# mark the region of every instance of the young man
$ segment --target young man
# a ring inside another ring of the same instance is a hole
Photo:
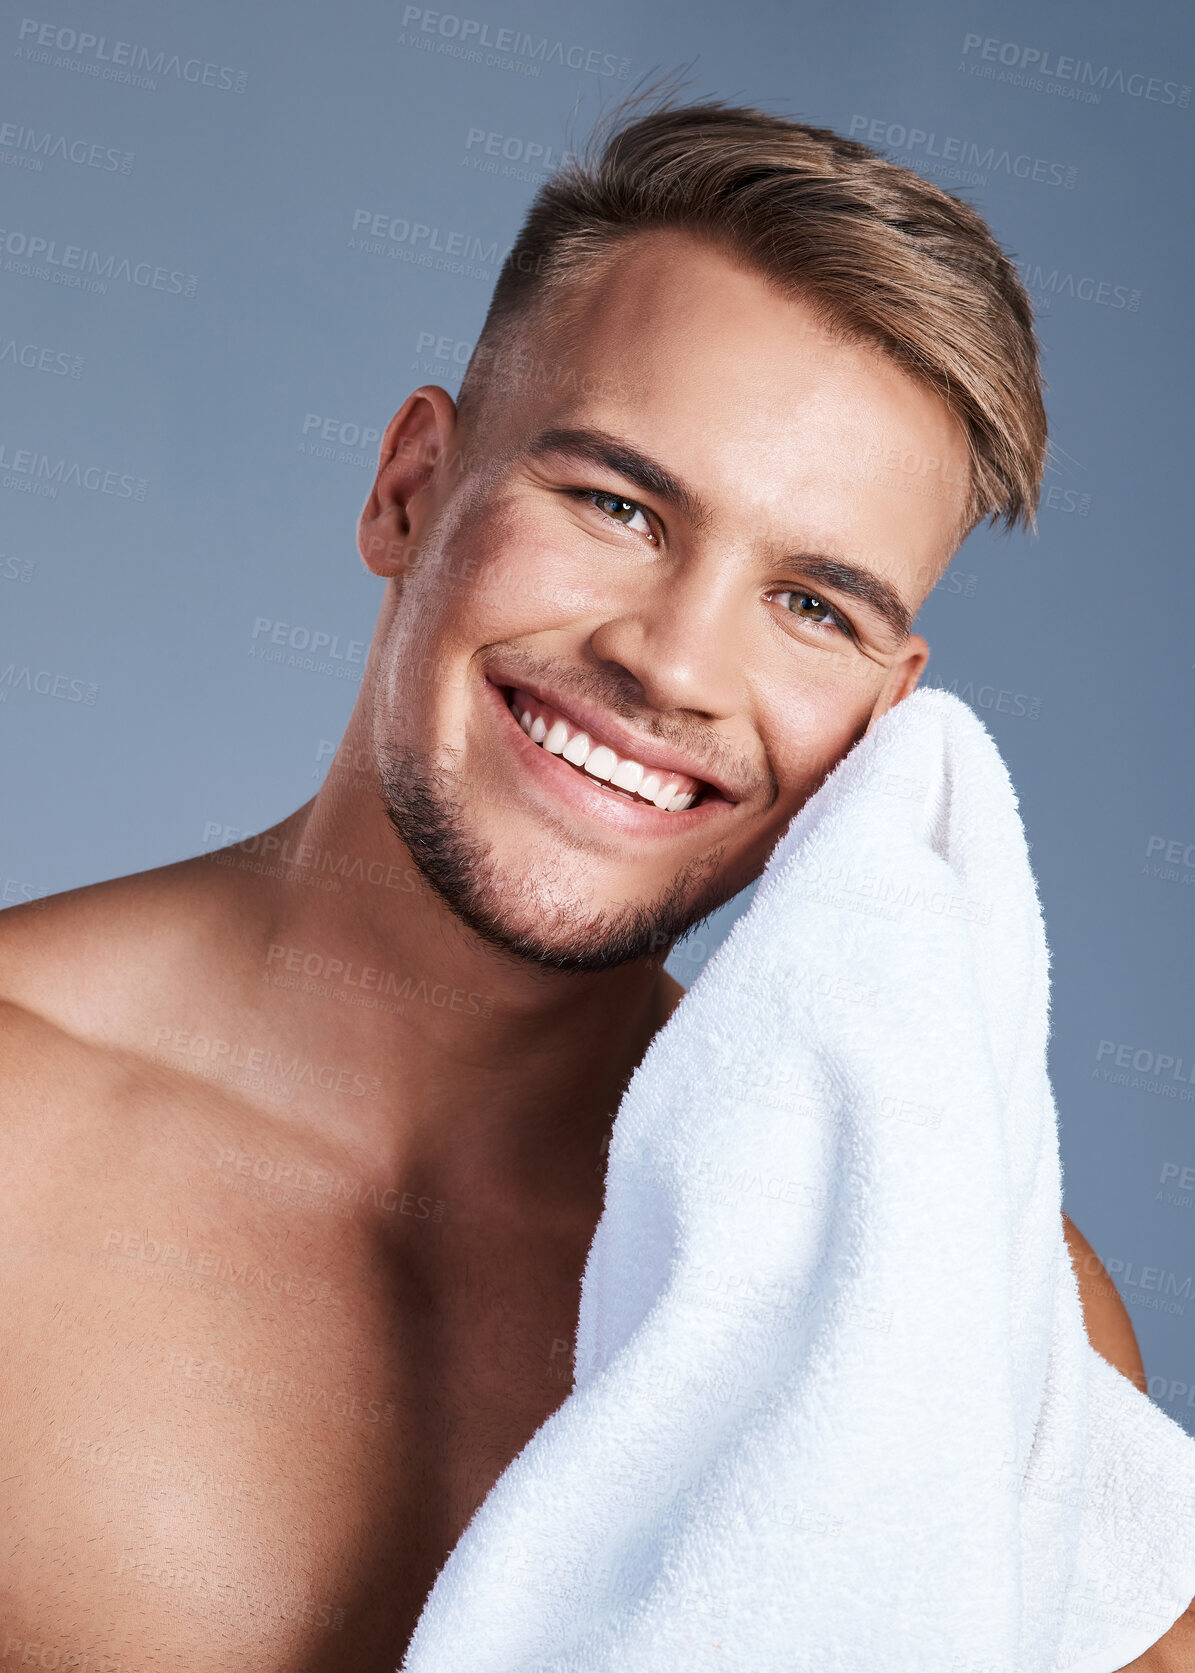
[[[1031,522],[1046,433],[1029,310],[1016,276],[974,211],[854,143],[753,112],[705,107],[657,112],[615,135],[596,167],[545,188],[505,269],[457,411],[442,388],[419,388],[391,421],[359,532],[361,556],[386,585],[359,701],[328,781],[310,803],[251,844],[5,913],[0,1182],[6,1307],[0,1320],[0,1662],[59,1667],[386,1673],[398,1664],[435,1575],[494,1480],[564,1397],[584,1260],[601,1210],[605,1147],[622,1090],[683,992],[662,967],[675,938],[755,878],[795,813],[873,721],[915,689],[929,650],[909,626],[966,532],[985,516]],[[1093,1343],[1128,1376],[1144,1375],[1129,1320],[1096,1256],[1071,1228]]]

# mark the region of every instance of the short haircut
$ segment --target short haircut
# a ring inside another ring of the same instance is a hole
[[[633,234],[676,229],[704,239],[808,305],[843,339],[867,341],[944,400],[968,436],[970,480],[961,538],[986,517],[1003,527],[1035,529],[1048,441],[1032,305],[1013,265],[976,209],[871,149],[828,130],[718,101],[659,108],[629,120],[619,113],[540,188],[502,270],[460,395],[470,407],[504,346],[529,323],[549,325],[568,311],[568,300]]]

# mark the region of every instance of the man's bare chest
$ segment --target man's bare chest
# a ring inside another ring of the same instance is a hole
[[[126,1173],[91,1179],[75,1165],[60,1170],[53,1209],[15,1214],[0,1239],[4,1307],[0,1340],[0,1525],[18,1532],[0,1586],[0,1647],[37,1644],[67,1667],[207,1669],[241,1664],[268,1673],[341,1668],[380,1673],[397,1665],[437,1571],[498,1475],[567,1393],[579,1274],[509,1248],[487,1252],[468,1230],[468,1204],[445,1204],[439,1219],[413,1212],[386,1223],[347,1186],[334,1196],[299,1177],[282,1188],[252,1168],[227,1175],[277,1192],[248,1191],[219,1179],[220,1158],[202,1159],[207,1138]]]

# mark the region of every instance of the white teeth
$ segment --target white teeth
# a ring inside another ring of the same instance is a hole
[[[590,744],[588,736],[583,732],[579,732],[570,737],[563,749],[562,754],[564,759],[578,766],[583,766],[590,752]]]
[[[607,746],[599,746],[589,752],[584,762],[586,772],[602,780],[610,780],[618,763],[618,756]]]
[[[532,719],[530,710],[521,711],[512,703],[511,708],[519,724],[532,740],[550,753],[558,755],[598,779],[634,796],[651,802],[662,811],[678,812],[690,807],[696,798],[697,791],[682,792],[677,778],[646,769],[638,761],[620,759],[614,750],[605,745],[593,745],[585,732],[570,733],[568,726],[558,719],[549,727],[541,715]]]

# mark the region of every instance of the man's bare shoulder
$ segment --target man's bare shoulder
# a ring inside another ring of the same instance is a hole
[[[226,877],[201,858],[74,889],[7,909],[0,914],[0,999],[82,1042],[101,1043],[125,1034],[124,1019],[168,984],[186,982],[188,968],[204,958],[204,948],[215,945],[228,910]],[[3,1027],[12,1027],[17,1019],[10,1015]]]
[[[185,863],[62,893],[0,912],[0,1198],[6,1214],[36,1220],[46,1181],[66,1167],[74,1174],[85,1155],[105,1172],[134,1149],[144,1113],[153,1107],[179,1110],[203,1091],[154,1058],[152,1019],[211,959],[220,907],[210,899],[202,861]]]
[[[10,1187],[28,1170],[74,1171],[86,1152],[109,1165],[116,1156],[128,1161],[140,1141],[136,1134],[162,1128],[167,1114],[219,1121],[218,1100],[205,1084],[151,1055],[86,1037],[25,1005],[0,996],[0,1203],[11,1205]]]
[[[20,1134],[47,1132],[47,1118],[73,1087],[102,1082],[106,1093],[114,1090],[121,1077],[119,1065],[112,1055],[77,1038],[33,1010],[8,998],[0,998],[0,1145]]]

